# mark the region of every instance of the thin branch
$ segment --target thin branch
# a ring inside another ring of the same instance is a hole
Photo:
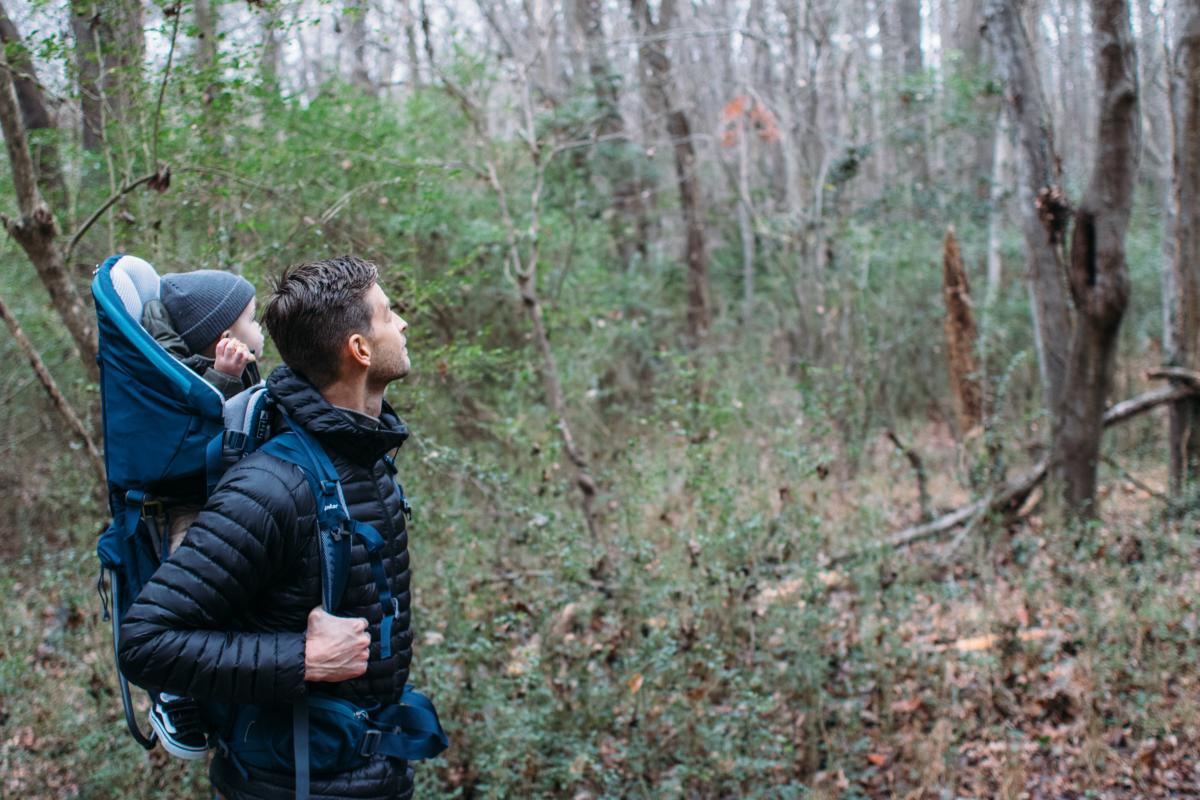
[[[171,69],[178,31],[182,14],[181,4],[174,5],[175,12],[167,59],[159,89],[153,121],[152,148],[152,165],[156,170],[158,167],[158,151],[160,118],[165,92]]]
[[[928,488],[927,473],[923,461],[918,453],[912,448],[905,446],[892,430],[887,430],[886,435],[892,443],[907,459],[915,472],[919,497],[920,519],[923,523],[932,518],[931,503]]]
[[[1200,388],[1200,372],[1179,367],[1163,367],[1147,371],[1146,377],[1150,379],[1162,379],[1174,381],[1178,381],[1188,386],[1195,388]]]
[[[19,346],[55,407],[84,446],[97,476],[103,485],[105,478],[105,473],[102,456],[81,420],[62,393],[36,350],[24,332],[17,319],[11,312],[4,300],[0,296],[0,314],[13,337]]]
[[[160,171],[155,171],[121,187],[98,208],[71,238],[65,251],[64,262],[69,263],[74,250],[81,239],[100,217],[122,197],[140,186],[148,183],[160,177]]]
[[[1176,508],[1174,501],[1162,492],[1155,489],[1137,478],[1114,459],[1108,456],[1102,456],[1102,461],[1117,472],[1123,479],[1127,481],[1135,487],[1145,492],[1149,495],[1161,501],[1171,508]]]

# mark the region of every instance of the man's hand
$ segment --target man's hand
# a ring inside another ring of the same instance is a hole
[[[320,607],[315,607],[308,616],[305,649],[305,681],[338,682],[358,677],[366,673],[369,651],[370,637],[367,631],[367,621],[362,618],[337,617],[329,614]]]
[[[214,367],[217,371],[233,377],[240,377],[245,368],[246,364],[257,359],[245,343],[230,335],[218,341],[215,351]]]

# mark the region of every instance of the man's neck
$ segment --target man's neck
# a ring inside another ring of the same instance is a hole
[[[332,405],[352,410],[377,419],[381,415],[384,393],[382,389],[374,390],[364,381],[347,382],[339,381],[320,390],[320,394]]]

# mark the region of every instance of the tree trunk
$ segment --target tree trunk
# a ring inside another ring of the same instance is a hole
[[[711,322],[711,305],[707,257],[699,181],[696,169],[696,157],[690,121],[686,113],[675,100],[672,82],[672,65],[667,53],[666,31],[670,29],[674,8],[674,0],[663,0],[658,23],[653,20],[646,0],[631,0],[634,21],[639,33],[638,61],[647,101],[653,116],[666,117],[667,132],[673,145],[675,169],[686,231],[685,262],[687,266],[687,328],[690,341],[696,345],[705,339]]]
[[[989,75],[991,64],[980,35],[980,28],[983,23],[983,0],[963,0],[957,10],[954,33],[955,46],[962,54],[964,71],[970,80],[980,83]],[[977,199],[986,200],[990,195],[990,179],[994,172],[993,163],[996,155],[995,134],[991,129],[973,131],[970,135],[969,160],[962,173],[968,184],[973,185]],[[991,95],[976,98],[976,105],[981,117],[995,120],[1000,106]]]
[[[279,71],[281,51],[279,28],[283,17],[283,8],[281,4],[271,4],[263,13],[262,29],[263,47],[260,64],[260,79],[263,85],[273,91],[278,88]],[[302,78],[306,72],[301,68],[300,73]]]
[[[68,196],[62,172],[57,142],[57,125],[47,107],[34,64],[19,32],[2,5],[0,5],[0,41],[7,47],[9,65],[14,69],[13,82],[24,128],[31,138],[30,142],[37,174],[38,185],[52,206],[62,212],[67,208]]]
[[[1037,77],[1037,67],[1030,41],[1021,23],[1016,0],[988,0],[985,10],[985,31],[991,43],[998,73],[1005,87],[1005,101],[1018,138],[1019,190],[1024,236],[1029,264],[1029,287],[1034,327],[1034,335],[1045,405],[1052,411],[1059,408],[1064,389],[1072,327],[1071,312],[1064,283],[1063,245],[1069,212],[1061,186],[1061,165],[1054,148],[1049,114]]]
[[[1167,365],[1196,369],[1200,364],[1200,2],[1189,0],[1179,28],[1169,77],[1173,128],[1173,259],[1164,275],[1164,354]],[[1191,492],[1200,474],[1200,399],[1190,398],[1171,405],[1169,419],[1170,491],[1176,498]]]
[[[97,334],[90,309],[85,306],[65,265],[62,252],[57,243],[58,231],[54,217],[41,194],[14,90],[11,66],[5,57],[0,62],[0,127],[3,131],[20,215],[15,219],[4,216],[2,220],[6,230],[24,249],[48,292],[53,306],[78,347],[86,372],[92,380],[99,380],[96,359],[98,351]]]
[[[111,30],[87,0],[72,0],[71,27],[75,42],[76,71],[79,85],[82,121],[82,142],[85,149],[92,152],[100,152],[104,141],[105,118],[101,82],[101,42],[111,38]]]
[[[619,109],[618,78],[609,61],[603,25],[603,3],[599,0],[571,0],[569,24],[582,49],[581,57],[597,104],[596,136],[607,141],[601,145],[600,152],[612,156],[605,159],[604,172],[611,176],[614,211],[610,226],[622,267],[627,269],[638,259],[644,260],[648,252],[649,223],[642,197],[643,187],[638,163],[643,157],[624,141],[625,125]]]
[[[955,398],[960,435],[964,435],[982,422],[982,395],[978,379],[975,352],[977,333],[972,307],[969,284],[954,230],[951,226],[945,234],[943,256],[943,297],[946,308],[944,327],[950,383]]]
[[[375,87],[370,77],[367,65],[367,27],[366,18],[369,8],[368,0],[348,0],[344,8],[343,14],[346,19],[351,56],[351,84],[367,93],[374,94]]]
[[[414,89],[420,89],[424,83],[422,78],[417,34],[418,20],[412,6],[412,0],[402,0],[402,13],[405,38],[405,52],[410,86]]]
[[[985,294],[985,307],[990,308],[996,300],[1001,289],[1003,265],[1001,252],[1000,231],[1004,213],[1006,191],[1010,182],[1008,166],[1010,130],[1005,112],[1001,108],[995,116],[996,127],[993,138],[993,155],[991,161],[991,172],[987,229],[987,247],[986,264],[987,284]]]
[[[1078,314],[1068,364],[1067,384],[1071,389],[1055,412],[1051,448],[1051,472],[1061,487],[1069,514],[1079,519],[1097,515],[1096,480],[1105,404],[1114,368],[1119,329],[1128,302],[1129,282],[1124,243],[1136,180],[1140,126],[1136,62],[1128,0],[1093,0],[1093,16],[1100,92],[1095,161],[1088,191],[1078,211],[1072,237],[1069,279],[1072,299]]]
[[[203,100],[206,106],[213,102],[217,87],[216,76],[218,35],[217,26],[217,16],[211,0],[195,0],[193,13],[197,30],[196,52],[195,57],[197,70],[204,76],[205,84]]]
[[[921,31],[921,0],[897,0],[892,7],[896,15],[900,49],[899,58],[904,77],[907,85],[901,94],[902,112],[914,115],[911,126],[916,133],[905,136],[907,142],[906,153],[915,179],[921,189],[928,190],[929,172],[926,126],[926,116],[923,109],[927,102],[919,97],[916,88],[924,83],[924,64]]]

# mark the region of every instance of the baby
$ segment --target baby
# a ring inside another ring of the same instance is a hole
[[[246,279],[230,273],[214,269],[164,275],[160,284],[160,299],[145,303],[141,324],[168,353],[199,374],[227,399],[260,381],[256,360],[262,353],[264,338],[259,324],[255,319],[255,289]],[[202,759],[211,744],[199,707],[193,699],[163,692],[156,695],[149,713],[150,722],[164,748],[171,754],[184,759]],[[168,513],[169,549],[160,555],[164,560],[180,546],[188,529],[198,516],[200,506],[182,504],[173,506]]]
[[[167,352],[195,371],[221,392],[226,399],[259,382],[260,378],[255,361],[262,353],[264,338],[259,324],[255,319],[255,289],[247,280],[232,273],[216,270],[199,270],[190,272],[169,274],[161,278],[160,299],[147,302],[143,310],[142,325]]]

